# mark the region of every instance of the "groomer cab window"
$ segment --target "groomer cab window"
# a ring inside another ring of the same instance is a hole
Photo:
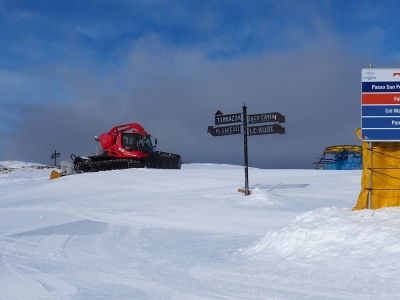
[[[137,148],[137,141],[141,139],[141,135],[140,134],[128,133],[123,133],[122,136],[122,145],[124,148],[125,149],[132,150],[136,150]]]

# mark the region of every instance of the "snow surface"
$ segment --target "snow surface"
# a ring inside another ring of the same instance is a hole
[[[8,172],[0,172],[0,299],[398,299],[400,291],[398,280],[400,274],[400,208],[353,211],[360,189],[361,171],[281,170],[249,169],[249,181],[254,194],[247,196],[236,191],[244,186],[244,168],[239,166],[207,164],[184,164],[180,170],[134,169],[72,175],[49,181],[50,169],[41,169],[38,165],[19,162],[0,162],[0,169],[13,168]]]

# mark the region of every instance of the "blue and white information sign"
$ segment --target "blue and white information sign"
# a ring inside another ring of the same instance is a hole
[[[361,136],[363,141],[371,142],[384,141],[400,141],[400,69],[388,68],[390,69],[377,69],[369,68],[362,70],[361,122]]]

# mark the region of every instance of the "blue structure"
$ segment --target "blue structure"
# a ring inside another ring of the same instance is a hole
[[[363,167],[362,162],[362,150],[361,146],[349,145],[339,145],[337,146],[331,146],[326,148],[322,156],[317,163],[316,169],[333,170],[362,170]]]

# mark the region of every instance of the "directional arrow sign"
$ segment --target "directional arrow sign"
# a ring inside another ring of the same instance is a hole
[[[284,134],[286,133],[285,128],[280,125],[276,124],[272,125],[266,125],[258,126],[248,127],[249,131],[249,136],[255,135],[272,134],[278,133],[280,134]]]
[[[218,125],[230,123],[236,123],[241,122],[241,124],[236,125],[219,127],[209,126],[207,132],[214,136],[221,136],[237,134],[242,134],[241,129],[243,124],[244,149],[245,167],[245,187],[244,192],[246,196],[250,195],[252,191],[249,191],[248,178],[248,143],[247,145],[248,135],[256,135],[273,134],[277,133],[281,134],[285,134],[286,132],[285,128],[275,123],[284,123],[286,117],[277,112],[249,115],[247,115],[247,108],[245,104],[243,107],[243,113],[224,115],[219,109],[215,114],[215,125]],[[275,124],[248,127],[248,124],[266,123],[268,122],[274,122]],[[399,113],[399,124],[400,122],[400,111]]]
[[[60,153],[54,153],[51,155],[51,159],[53,159],[60,156]]]
[[[257,114],[251,115],[247,115],[247,118],[248,124],[262,123],[267,122],[275,122],[284,123],[285,121],[285,116],[284,116],[277,112],[275,112],[271,113]]]
[[[209,126],[208,129],[208,133],[209,133],[213,136],[220,136],[227,135],[240,134],[241,132],[241,125],[232,125],[234,126],[217,127]]]
[[[226,124],[231,123],[242,122],[242,114],[240,113],[226,115],[222,115],[222,113],[220,114],[216,114],[215,117],[215,125]],[[217,113],[220,112],[219,110]]]

